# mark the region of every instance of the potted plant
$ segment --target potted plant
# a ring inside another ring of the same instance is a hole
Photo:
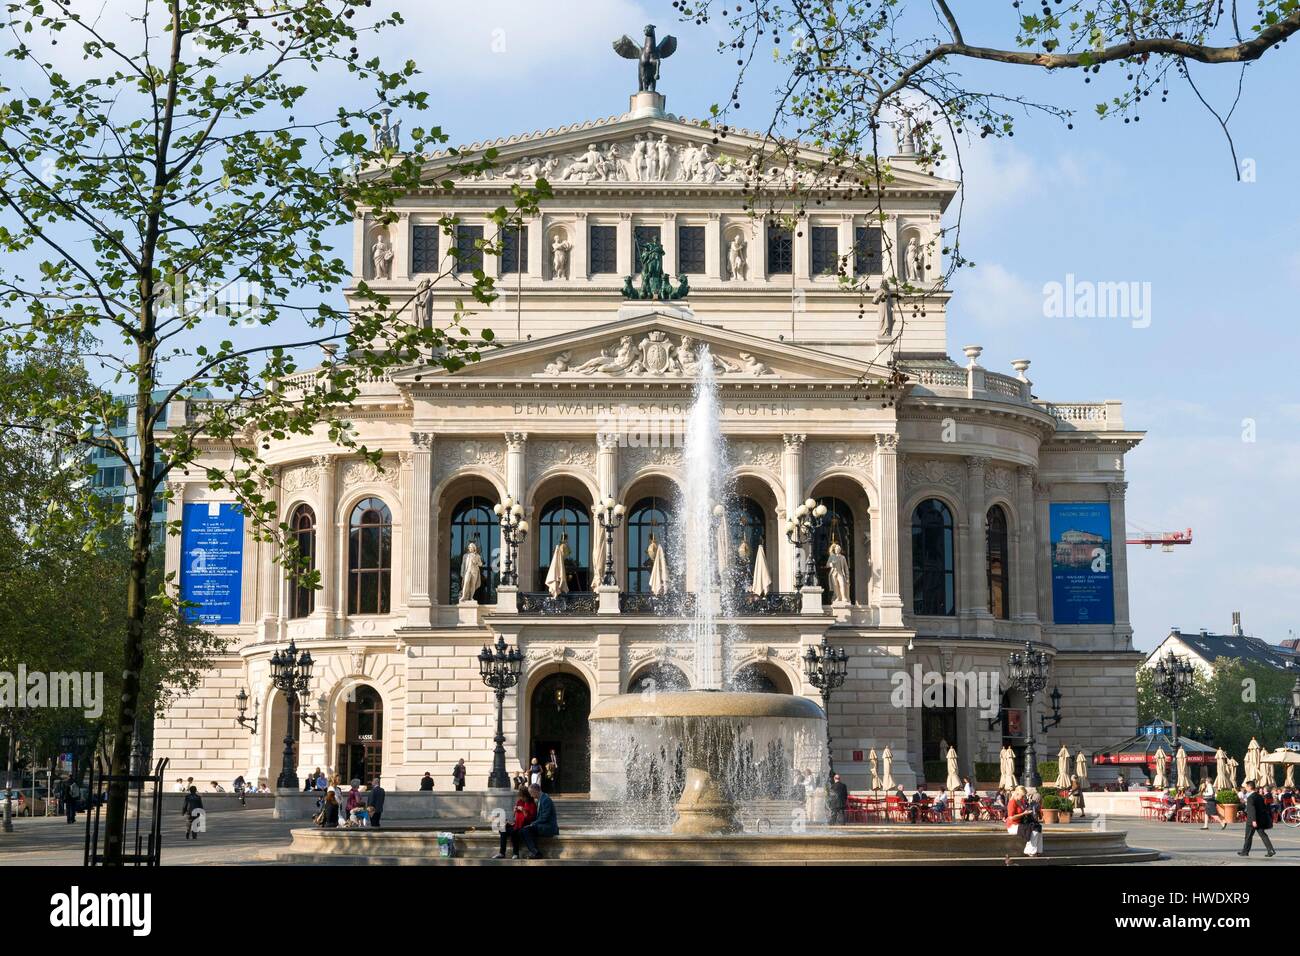
[[[1051,823],[1068,823],[1072,812],[1073,804],[1069,798],[1063,797],[1053,790],[1043,795],[1043,812],[1044,822]]]
[[[1226,788],[1217,790],[1215,798],[1219,813],[1223,820],[1230,824],[1235,821],[1239,808],[1239,798],[1237,792],[1233,789]]]

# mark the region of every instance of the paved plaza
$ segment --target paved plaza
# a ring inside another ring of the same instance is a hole
[[[275,820],[268,809],[209,816],[208,831],[196,841],[184,841],[184,824],[178,813],[163,820],[164,865],[214,864],[218,865],[265,864],[269,856],[289,846],[291,830],[304,825],[302,821]],[[1127,831],[1129,846],[1156,849],[1167,857],[1157,863],[1132,865],[1177,866],[1288,866],[1300,864],[1300,829],[1277,827],[1270,832],[1279,855],[1267,860],[1258,841],[1251,857],[1244,859],[1235,855],[1242,842],[1241,826],[1203,831],[1196,826],[1127,819],[1113,826]],[[16,819],[14,833],[0,839],[0,865],[53,865],[80,866],[85,832],[80,820],[76,826],[69,826],[61,818]],[[1050,863],[1051,841],[1049,830],[1046,847]],[[419,821],[402,821],[402,826],[417,826]],[[897,828],[905,834],[906,825]]]

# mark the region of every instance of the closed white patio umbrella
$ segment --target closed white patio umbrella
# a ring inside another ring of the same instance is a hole
[[[1162,790],[1167,788],[1167,784],[1166,771],[1168,759],[1163,747],[1157,749],[1155,756],[1155,769],[1152,781],[1152,788],[1158,790]]]
[[[1058,752],[1058,770],[1057,775],[1054,781],[1054,785],[1059,788],[1068,788],[1070,784],[1069,776],[1070,768],[1070,755],[1067,746],[1063,745]]]

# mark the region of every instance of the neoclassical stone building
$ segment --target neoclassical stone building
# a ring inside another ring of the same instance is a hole
[[[1047,402],[1034,395],[1024,360],[1001,359],[1016,375],[985,368],[975,345],[950,359],[938,229],[955,187],[898,155],[878,220],[872,199],[830,196],[790,230],[743,210],[744,153],[761,142],[737,131],[718,147],[711,129],[665,112],[661,96],[639,93],[627,114],[472,146],[499,150],[496,172],[460,182],[453,199],[410,194],[388,227],[362,215],[355,223],[356,278],[397,296],[421,290],[413,320],[442,322],[462,290],[449,257],[453,241],[500,282],[502,301],[469,321],[492,329],[503,347],[458,372],[406,370],[366,385],[350,416],[364,444],[385,449],[383,470],[346,455],[324,437],[274,444],[279,508],[322,573],[322,589],[302,591],[245,531],[226,550],[227,605],[210,619],[232,638],[229,655],[155,727],[155,754],[170,757],[173,776],[277,779],[287,708],[268,682],[270,656],[293,640],[316,659],[308,707],[318,719],[297,744],[300,773],[319,766],[351,777],[380,772],[389,787],[412,789],[426,769],[447,789],[453,763],[466,759],[471,788],[485,785],[491,764],[496,700],[480,680],[476,655],[500,636],[523,652],[523,674],[504,706],[509,765],[558,752],[564,790],[583,793],[591,785],[587,712],[595,702],[653,679],[663,685],[695,683],[693,646],[675,637],[686,600],[652,599],[646,549],[652,536],[671,553],[682,465],[681,430],[703,345],[714,363],[733,494],[727,502],[730,576],[747,590],[761,550],[771,592],[732,603],[721,673],[738,686],[818,697],[801,672],[803,649],[826,638],[849,652],[849,675],[829,707],[836,766],[854,787],[867,786],[867,753],[892,747],[895,777],[909,786],[946,743],[956,745],[965,769],[1025,740],[1024,700],[1012,689],[982,713],[974,702],[912,700],[899,691],[905,677],[1005,673],[1007,654],[1031,640],[1050,653],[1064,720],[1041,737],[1040,756],[1097,747],[1131,733],[1137,717],[1124,550],[1124,456],[1142,437],[1124,426],[1119,401]],[[169,539],[168,566],[194,594],[219,593],[189,557],[202,520],[228,513],[200,479],[181,483],[168,520],[186,520],[187,537]],[[553,182],[556,195],[497,258],[473,250],[513,182],[541,175]],[[620,290],[636,269],[636,248],[654,238],[663,245],[665,272],[688,279],[690,294],[670,303],[625,300]],[[813,546],[817,584],[799,592],[800,556],[784,534],[788,517],[809,497],[829,510]],[[919,278],[926,295],[860,306],[833,274],[840,263],[850,273]],[[532,527],[517,556],[518,587],[502,582],[501,538],[492,507],[510,496]],[[612,541],[616,588],[600,594],[593,504],[611,498],[627,511]],[[850,562],[851,601],[833,604],[826,589],[826,554],[837,542]],[[893,404],[864,397],[896,358],[907,377]],[[488,560],[480,587],[464,595],[461,574],[472,542]],[[236,722],[236,695],[244,689],[259,712],[255,734]],[[546,594],[554,552],[567,545],[562,596]],[[461,221],[454,241],[436,225],[449,212]]]

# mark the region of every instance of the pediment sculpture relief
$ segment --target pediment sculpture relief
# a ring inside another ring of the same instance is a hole
[[[499,169],[485,170],[471,178],[488,181],[530,182],[540,178],[561,182],[596,183],[622,182],[628,183],[667,182],[710,184],[722,182],[743,182],[753,171],[748,161],[724,154],[715,154],[709,143],[674,142],[665,134],[644,133],[619,141],[591,142],[575,151],[524,156]]]
[[[701,345],[692,336],[684,335],[676,342],[665,332],[655,329],[638,340],[630,335],[622,336],[617,342],[602,347],[598,355],[579,363],[574,362],[571,350],[564,350],[554,355],[539,375],[543,377],[577,377],[600,376],[635,377],[695,377],[699,371]],[[715,372],[721,375],[761,377],[774,374],[768,365],[751,353],[740,351],[735,361],[710,353]]]

